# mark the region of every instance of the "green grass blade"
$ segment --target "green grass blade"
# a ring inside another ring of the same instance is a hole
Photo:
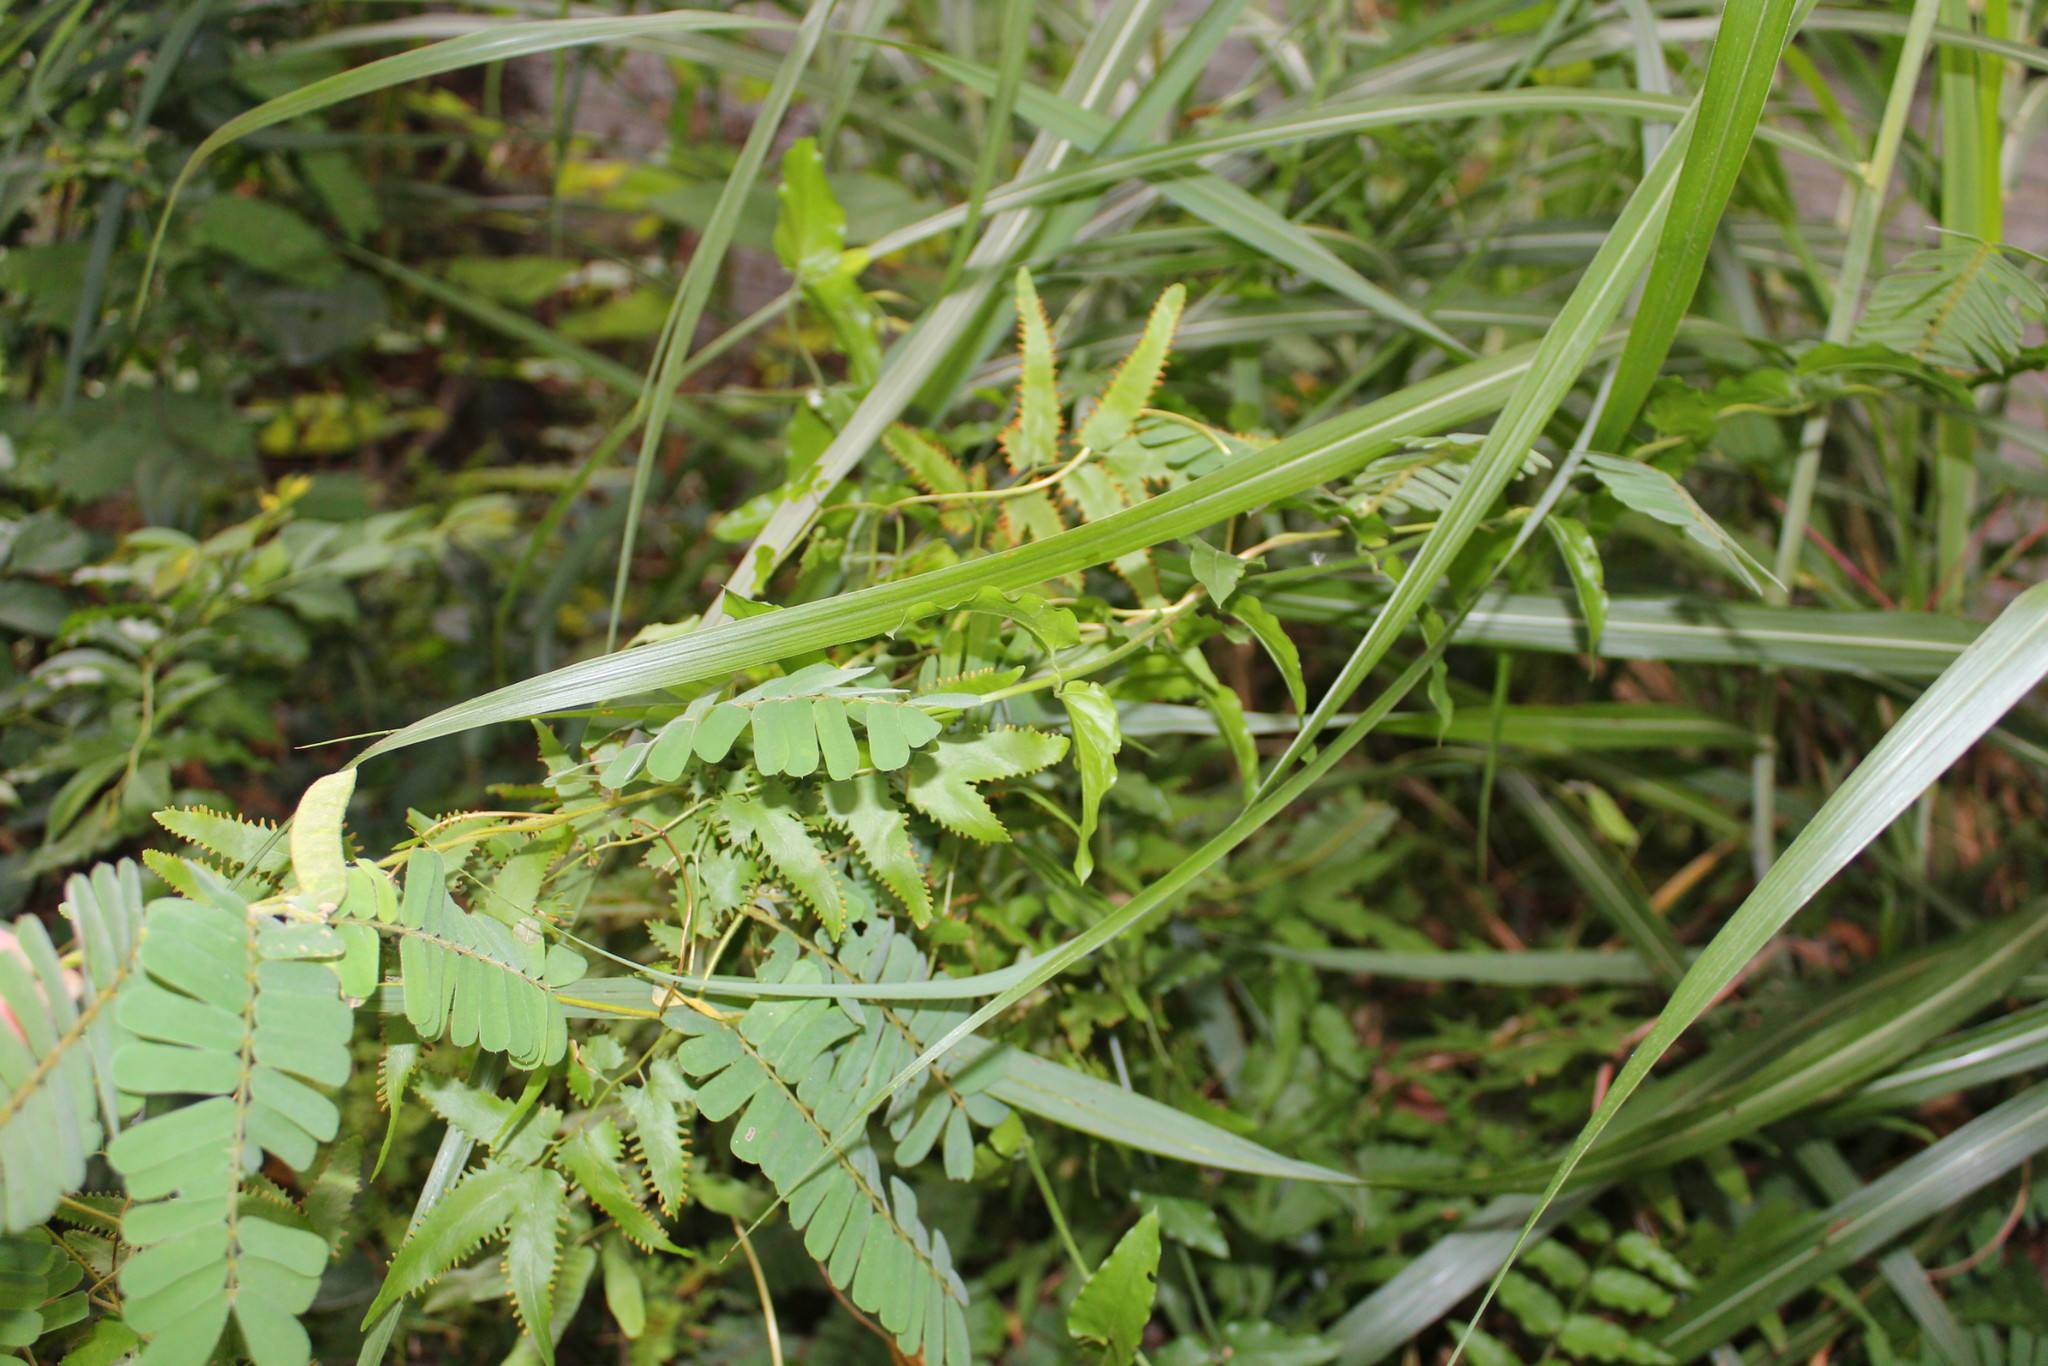
[[[1255,946],[1276,958],[1305,963],[1323,970],[1411,981],[1456,982],[1529,988],[1597,984],[1647,984],[1656,980],[1650,965],[1637,953],[1594,950],[1452,951],[1433,953],[1351,949],[1302,949],[1273,943]]]
[[[1909,1059],[1833,1107],[1819,1121],[1826,1129],[1853,1129],[1872,1115],[1909,1109],[1950,1094],[2048,1066],[2048,1005],[2036,1005],[1961,1033]]]
[[[942,366],[957,362],[956,350],[977,325],[998,286],[1007,283],[1008,266],[1043,224],[1043,213],[1033,207],[995,213],[992,194],[982,208],[994,216],[969,258],[962,287],[934,303],[886,354],[882,375],[813,466],[806,488],[781,503],[744,553],[726,590],[751,599],[808,529],[827,495],[867,454]],[[1135,63],[1162,9],[1159,0],[1122,0],[1095,25],[1067,80],[1065,94],[1086,108],[1106,103]],[[1042,137],[1034,141],[1018,171],[1026,177],[1057,168],[1070,145],[1064,138]],[[1125,117],[1141,115],[1137,105]]]
[[[137,296],[138,309],[144,301],[166,229],[185,185],[213,154],[250,134],[370,93],[470,67],[594,44],[618,43],[640,36],[678,31],[783,30],[793,27],[784,21],[689,10],[674,10],[642,16],[549,20],[508,24],[388,57],[307,84],[240,114],[211,132],[187,158],[172,186],[148,252]]]
[[[1310,1181],[1321,1184],[1357,1184],[1358,1178],[1320,1165],[1294,1160],[1151,1099],[1022,1050],[969,1040],[960,1049],[955,1074],[969,1076],[977,1084],[990,1077],[989,1092],[1007,1104],[1069,1129],[1173,1160],[1274,1179]]]
[[[1828,882],[2048,673],[2048,585],[2038,585],[2020,596],[1908,710],[1834,794],[1700,955],[1670,998],[1653,1029],[1633,1053],[1545,1189],[1537,1211],[1553,1201],[1657,1061],[1768,942]],[[1517,1250],[1527,1242],[1536,1221],[1533,1215]],[[1489,1303],[1501,1280],[1497,1274],[1485,1297]]]
[[[1442,431],[1495,410],[1530,367],[1536,352],[1527,346],[1451,369],[1233,462],[1230,468],[1199,478],[1116,514],[1031,544],[919,575],[752,618],[707,626],[672,640],[587,660],[481,695],[413,723],[377,742],[362,759],[480,726],[526,718],[688,683],[891,631],[912,615],[972,597],[985,586],[1014,592],[1190,533],[1340,476],[1417,434]]]
[[[1878,1267],[1895,1294],[1920,1325],[1924,1338],[1947,1366],[1977,1366],[1978,1358],[1973,1344],[1931,1282],[1924,1266],[1909,1248],[1900,1247],[1882,1257]],[[1827,1199],[1838,1202],[1854,1197],[1860,1186],[1858,1176],[1838,1148],[1827,1140],[1809,1140],[1796,1145],[1793,1156]]]
[[[1471,467],[1342,670],[1268,774],[1266,791],[1304,754],[1320,732],[1411,622],[1508,482],[1522,469],[1528,451],[1594,354],[1599,337],[1615,317],[1647,261],[1666,212],[1692,124],[1690,114],[1633,194],[1550,330],[1538,344],[1535,357],[1471,462]]]
[[[1911,612],[1756,606],[1699,598],[1613,598],[1597,653],[1605,658],[1809,669],[1912,680],[1931,679],[1953,662],[1980,632],[1976,624],[1957,618]],[[1461,644],[1568,654],[1588,653],[1580,608],[1568,589],[1553,593],[1513,593],[1502,589],[1485,595],[1455,630]],[[1261,600],[1283,620],[1318,623],[1351,621],[1385,596],[1375,586],[1328,583],[1259,588]]]
[[[1698,287],[1714,237],[1755,132],[1800,0],[1736,0],[1723,8],[1700,100],[1698,119],[1629,336],[1618,365],[1610,400],[1594,430],[1591,448],[1617,452],[1660,369]]]
[[[1772,1246],[1703,1286],[1666,1322],[1658,1344],[1683,1361],[1696,1358],[1773,1310],[1785,1300],[1880,1249],[1923,1220],[1954,1205],[2048,1147],[2048,1082],[2026,1091],[1967,1124],[1863,1188],[1786,1230]]]
[[[1592,906],[1616,928],[1667,987],[1679,981],[1686,969],[1686,958],[1669,926],[1651,909],[1646,894],[1627,869],[1618,866],[1593,840],[1581,823],[1549,799],[1526,774],[1509,770],[1499,777],[1502,786],[1557,859],[1584,891]]]
[[[626,586],[655,456],[666,433],[667,420],[702,315],[747,201],[774,142],[799,81],[819,42],[837,0],[813,0],[762,104],[678,286],[642,399],[647,412],[623,525],[607,619],[606,651],[616,646]]]

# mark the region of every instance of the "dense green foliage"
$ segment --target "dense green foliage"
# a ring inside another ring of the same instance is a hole
[[[2048,1145],[2048,810],[2044,270],[2023,211],[2048,74],[2031,5],[1555,0],[801,4],[699,9],[38,2],[0,11],[0,912],[0,1349],[34,1361],[591,1360],[1262,1363],[2042,1360],[2048,1239],[2031,1160]]]

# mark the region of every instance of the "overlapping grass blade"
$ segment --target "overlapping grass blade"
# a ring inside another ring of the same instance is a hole
[[[964,267],[962,284],[927,310],[886,355],[882,375],[813,466],[805,486],[779,505],[741,558],[727,585],[728,591],[751,598],[810,525],[825,497],[857,465],[943,364],[959,364],[958,348],[981,320],[1014,257],[1042,226],[1042,212],[1023,208],[995,213]],[[1064,91],[1082,107],[1102,106],[1129,72],[1164,8],[1159,0],[1120,0],[1094,27],[1069,76]],[[1228,21],[1200,24],[1166,68],[1124,114],[1119,125],[1151,126],[1191,83]],[[1025,177],[1057,168],[1071,147],[1065,139],[1040,136],[1025,155],[1018,174]],[[985,214],[996,210],[993,194],[982,203]]]
[[[1128,509],[1039,541],[937,570],[768,614],[706,627],[669,641],[588,660],[481,695],[406,726],[369,748],[364,759],[440,736],[689,683],[890,631],[913,617],[968,599],[985,587],[1014,592],[1179,537],[1352,471],[1417,434],[1442,431],[1486,414],[1502,403],[1536,358],[1534,348],[1522,347],[1448,370],[1261,450]]]
[[[641,399],[646,415],[623,527],[607,621],[605,649],[615,648],[626,586],[652,469],[696,331],[747,201],[773,144],[801,76],[816,49],[837,0],[812,0],[727,178],[677,288]]]
[[[1471,462],[1470,473],[1441,513],[1339,675],[1270,770],[1265,785],[1267,791],[1307,749],[1412,621],[1508,482],[1521,470],[1528,451],[1594,354],[1600,335],[1615,317],[1647,261],[1665,215],[1694,121],[1689,112],[1658,160],[1649,169],[1548,332]]]
[[[1827,802],[1691,966],[1645,1040],[1635,1050],[1549,1182],[1518,1246],[1525,1245],[1543,1208],[1559,1194],[1656,1062],[1775,934],[1848,863],[2048,673],[2048,585],[2038,585],[2017,598],[1968,650],[1915,702]],[[1486,1298],[1499,1288],[1497,1274]]]
[[[1583,889],[1596,910],[1617,929],[1666,986],[1676,983],[1684,973],[1687,959],[1668,925],[1652,911],[1646,895],[1629,872],[1598,847],[1583,825],[1549,798],[1528,775],[1512,770],[1502,773],[1499,782],[1554,855]]]
[[[675,31],[784,30],[793,27],[785,21],[743,15],[679,9],[649,15],[543,20],[508,24],[388,57],[306,84],[222,123],[197,146],[174,180],[153,238],[138,291],[138,307],[145,297],[164,235],[183,189],[210,156],[248,135],[377,91],[465,68],[588,45],[623,42],[634,37]]]
[[[1660,368],[1701,280],[1708,254],[1768,96],[1781,51],[1790,36],[1799,0],[1735,0],[1723,8],[1700,98],[1698,122],[1673,194],[1673,201],[1614,380],[1611,396],[1590,440],[1593,450],[1616,451]]]
[[[1614,597],[1596,654],[1606,658],[1809,669],[1915,680],[1933,678],[1956,659],[1979,632],[1972,623],[1955,617],[1899,611],[1756,606],[1701,598]],[[1570,654],[1588,653],[1581,612],[1570,594],[1513,593],[1501,588],[1485,595],[1455,629],[1463,644]],[[1322,623],[1350,620],[1385,595],[1378,587],[1327,580],[1319,584],[1290,584],[1260,591],[1261,600],[1283,620]]]
[[[1663,1327],[1658,1344],[1681,1360],[1693,1359],[1773,1310],[1790,1297],[1878,1250],[1928,1217],[1951,1206],[2048,1147],[2048,1082],[2035,1086],[1968,1123],[1863,1188],[1788,1229],[1772,1245],[1702,1286]]]

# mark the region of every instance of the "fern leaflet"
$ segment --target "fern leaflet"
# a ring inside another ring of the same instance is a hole
[[[970,1361],[965,1314],[967,1296],[943,1235],[927,1230],[918,1217],[914,1195],[900,1179],[884,1181],[878,1159],[866,1141],[838,1149],[822,1166],[832,1136],[887,1077],[874,1066],[870,1037],[847,1009],[826,1000],[757,1001],[732,1025],[683,1009],[671,1010],[664,1019],[689,1037],[676,1054],[679,1066],[698,1081],[698,1109],[712,1121],[732,1119],[728,1142],[734,1155],[759,1167],[787,1200],[791,1225],[804,1233],[806,1250],[856,1305],[877,1317],[904,1354],[937,1366]],[[765,962],[759,974],[766,981],[817,982],[826,974],[815,964],[793,954]],[[863,1034],[859,1045],[840,1046],[855,1034]]]
[[[457,1047],[479,1042],[488,1051],[505,1053],[512,1064],[529,1069],[558,1063],[568,1048],[564,1011],[552,992],[581,978],[585,965],[582,957],[561,944],[544,944],[536,920],[528,916],[515,926],[461,909],[446,889],[444,863],[439,853],[425,848],[410,856],[397,923],[407,1016],[424,1040],[438,1039],[445,1033]]]
[[[41,923],[31,915],[15,923],[10,949],[0,949],[0,998],[9,1018],[0,1024],[0,1082],[7,1089],[0,1103],[0,1207],[8,1233],[28,1229],[49,1218],[62,1196],[78,1189],[87,1177],[87,1161],[119,1123],[111,1068],[121,1032],[111,1003],[130,977],[143,919],[140,874],[131,861],[69,878],[63,912],[72,923],[81,963],[78,997]]]
[[[233,1317],[246,1355],[260,1366],[298,1366],[310,1357],[311,1345],[297,1318],[312,1302],[329,1252],[326,1241],[262,1195],[253,1178],[266,1153],[299,1170],[310,1168],[319,1144],[335,1136],[340,1113],[324,1093],[348,1079],[352,1014],[339,998],[337,978],[320,960],[338,955],[340,944],[323,926],[289,924],[255,915],[226,882],[199,868],[206,902],[166,899],[150,906],[140,954],[147,976],[122,993],[118,1015],[133,1036],[115,1055],[114,1080],[130,1094],[204,1098],[154,1115],[115,1137],[106,1150],[133,1201],[122,1222],[123,1238],[138,1249],[119,1270],[125,1322],[149,1341],[142,1360],[150,1365],[207,1362]]]

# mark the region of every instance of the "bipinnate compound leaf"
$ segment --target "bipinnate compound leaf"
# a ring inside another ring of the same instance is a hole
[[[932,895],[924,868],[911,841],[908,821],[892,790],[879,775],[869,774],[846,781],[826,784],[822,791],[825,819],[848,835],[859,858],[901,904],[920,928],[929,922],[933,908]]]
[[[864,765],[854,728],[867,736],[867,765],[885,772],[903,768],[913,751],[939,735],[940,724],[916,698],[906,698],[896,689],[858,685],[873,669],[814,664],[763,683],[723,703],[700,697],[656,734],[645,756],[645,771],[659,782],[675,781],[693,758],[709,763],[723,762],[742,735],[752,730],[752,766],[763,775],[811,776],[821,768],[834,781],[851,777]]]
[[[715,1020],[687,1008],[672,1009],[664,1017],[671,1027],[690,1035],[676,1054],[677,1063],[696,1082],[698,1107],[706,1120],[725,1123],[732,1154],[759,1168],[786,1200],[790,1223],[830,1280],[893,1335],[898,1350],[931,1366],[964,1366],[971,1359],[966,1327],[967,1294],[944,1235],[924,1226],[909,1186],[885,1177],[867,1140],[835,1146],[832,1138],[883,1077],[873,1048],[885,1042],[882,1011],[867,1008],[865,1029],[837,1004],[823,999],[759,1000],[735,1022]],[[826,977],[817,964],[784,946],[760,970],[770,980],[815,984]],[[886,939],[870,929],[859,943],[879,945]],[[898,1044],[893,1055],[909,1056],[909,1044]]]
[[[758,850],[776,879],[802,900],[817,916],[829,935],[836,939],[844,930],[847,917],[846,898],[829,862],[827,852],[797,810],[789,792],[773,788],[757,796],[734,793],[720,799],[716,812],[731,844]]]
[[[328,1257],[328,1243],[292,1210],[288,1218],[250,1185],[266,1154],[299,1171],[310,1171],[319,1146],[336,1135],[340,1113],[325,1093],[349,1078],[352,1017],[324,960],[340,953],[339,941],[324,926],[284,923],[255,913],[223,880],[203,868],[194,871],[207,900],[166,899],[150,905],[140,959],[147,976],[122,993],[118,1015],[130,1036],[115,1055],[114,1081],[132,1095],[186,1098],[120,1133],[106,1148],[132,1202],[122,1220],[122,1237],[137,1250],[121,1264],[124,1322],[147,1340],[143,1361],[200,1364],[211,1358],[232,1317],[245,1355],[260,1366],[302,1366],[312,1349],[298,1318],[311,1304]]]
[[[553,991],[578,980],[585,970],[582,957],[561,944],[546,945],[534,917],[513,925],[462,909],[447,891],[442,855],[424,848],[410,855],[397,923],[407,1016],[423,1040],[447,1038],[458,1047],[476,1043],[526,1069],[553,1065],[567,1050],[567,1021]]]
[[[0,1001],[10,1017],[0,1028],[0,1082],[6,1087],[0,1105],[0,1213],[6,1233],[27,1231],[48,1219],[61,1199],[86,1183],[88,1161],[119,1125],[119,1106],[112,1069],[124,1033],[113,1002],[134,974],[144,917],[140,872],[126,860],[68,878],[61,915],[69,922],[80,963],[75,978],[68,974],[40,918],[28,915],[13,924],[11,951],[0,950]]]

